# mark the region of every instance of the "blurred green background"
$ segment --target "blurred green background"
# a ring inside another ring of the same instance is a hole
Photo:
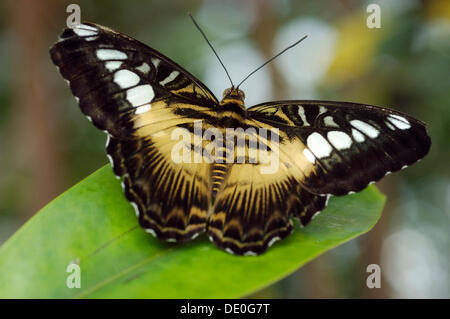
[[[351,0],[305,1],[249,1],[105,1],[79,1],[82,19],[105,25],[134,37],[172,58],[204,82],[220,98],[229,83],[217,60],[188,17],[188,11],[194,15],[221,56],[236,83],[265,60],[307,33],[309,38],[251,77],[244,85],[247,106],[275,99],[322,99],[351,101],[391,107],[409,114],[427,123],[433,144],[430,154],[421,162],[406,170],[386,177],[377,186],[389,197],[382,218],[371,232],[322,256],[283,280],[249,297],[274,298],[450,298],[450,172],[449,168],[450,104],[450,0],[355,1]],[[35,1],[2,1],[0,8],[0,245],[39,209],[56,196],[107,162],[104,150],[105,135],[93,127],[81,113],[68,88],[50,61],[48,49],[56,40],[67,20],[66,6],[71,2],[51,0]],[[382,284],[380,289],[369,289],[366,285],[368,263],[381,265]],[[367,6],[373,2],[381,7],[381,29],[369,29],[366,24]]]

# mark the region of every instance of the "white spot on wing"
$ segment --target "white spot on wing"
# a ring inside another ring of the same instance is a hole
[[[318,211],[316,212],[312,215],[311,220],[315,219],[321,212],[322,211]]]
[[[97,57],[101,60],[123,60],[127,59],[127,55],[123,52],[117,50],[111,49],[98,49],[96,52]]]
[[[318,116],[326,112],[327,112],[327,110],[324,106],[320,106],[319,108],[319,112]]]
[[[252,251],[246,251],[248,252],[244,253],[244,256],[256,256],[258,255],[254,252]]]
[[[160,60],[156,58],[152,58],[151,61],[155,68],[155,70],[158,66],[160,62]]]
[[[163,80],[159,82],[162,85],[164,85],[172,81],[178,76],[179,72],[179,71],[174,70],[176,71],[173,71]]]
[[[121,66],[123,62],[119,61],[109,61],[105,63],[105,67],[110,71],[112,72],[113,71],[117,69]]]
[[[80,25],[76,25],[75,28],[78,28],[76,29],[80,28],[93,31],[97,31],[99,30],[95,27],[84,24],[78,24]]]
[[[150,66],[147,63],[143,62],[140,66],[136,67],[136,71],[137,70],[145,74],[150,70]]]
[[[329,200],[331,196],[331,194],[328,194],[326,197],[325,206],[325,208],[328,204]]]
[[[365,139],[364,135],[357,130],[356,129],[352,129],[352,135],[356,142],[357,142],[361,143],[365,141]]]
[[[410,123],[409,122],[405,117],[398,115],[394,114],[390,114],[392,115],[388,116],[402,121],[406,123]]]
[[[268,247],[271,247],[273,244],[281,239],[280,237],[276,236],[277,237],[273,237],[268,243]]]
[[[234,253],[230,248],[226,248],[225,251],[233,255],[234,255]]]
[[[132,201],[130,201],[130,202],[133,207],[135,211],[136,216],[139,217],[139,211],[138,207],[136,203]]]
[[[314,164],[315,162],[315,156],[313,155],[309,149],[305,148],[303,151],[304,156],[305,156],[308,161]]]
[[[109,154],[107,154],[107,157],[109,161],[112,168],[114,168],[114,165],[112,156]]]
[[[307,146],[316,157],[321,158],[326,157],[330,155],[332,151],[332,147],[322,135],[316,132],[315,132],[308,136],[307,141]]]
[[[394,130],[397,128],[395,127],[391,124],[392,123],[387,120],[385,122],[385,123],[388,128],[392,130]]]
[[[401,116],[397,115],[390,115],[389,117],[388,115],[388,120],[399,129],[403,130],[411,128],[411,126],[408,120],[405,118]]]
[[[351,125],[358,129],[358,130],[362,132],[371,138],[375,138],[379,135],[379,131],[376,128],[369,124],[365,122],[358,120],[353,120],[349,122],[352,124]]]
[[[151,102],[154,97],[154,92],[151,86],[152,85],[145,84],[147,85],[141,85],[127,90],[126,98],[132,105],[136,107],[147,103]]]
[[[152,234],[155,238],[156,236],[157,238],[156,233],[153,229],[147,228],[149,229],[145,229],[146,232]]]
[[[146,104],[141,106],[140,106],[136,108],[135,114],[141,114],[147,112],[151,110],[151,106],[150,104]]]
[[[329,127],[339,127],[339,125],[338,124],[334,122],[334,120],[332,116],[326,116],[324,119],[324,124]]]
[[[200,233],[194,233],[191,238],[192,240],[198,237]]]
[[[134,86],[138,84],[140,80],[139,76],[133,72],[130,71],[125,69],[123,69],[118,71],[114,74],[114,78],[113,81],[123,89],[129,88]]]
[[[110,140],[110,135],[108,134],[107,133],[107,137],[105,145],[106,149],[108,147]]]
[[[341,131],[329,131],[327,135],[329,142],[338,150],[342,150],[350,148],[352,144],[352,139],[345,133]]]
[[[304,109],[302,106],[298,105],[298,113],[303,122],[303,126],[308,126],[310,125],[307,121]]]
[[[95,31],[78,28],[74,28],[73,30],[75,34],[76,34],[81,37],[85,37],[97,35],[98,33]]]

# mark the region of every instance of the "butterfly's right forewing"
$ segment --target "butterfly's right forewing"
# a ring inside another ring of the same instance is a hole
[[[257,120],[274,126],[289,135],[291,140],[299,142],[304,148],[298,159],[302,163],[306,164],[312,168],[301,181],[304,187],[316,194],[344,195],[350,192],[358,192],[365,188],[369,183],[377,181],[387,174],[397,171],[423,158],[429,151],[431,144],[430,138],[423,123],[405,114],[390,109],[373,106],[347,102],[317,101],[278,101],[255,106],[249,109],[250,116]]]

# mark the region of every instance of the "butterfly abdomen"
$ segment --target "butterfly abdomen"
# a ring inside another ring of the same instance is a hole
[[[214,198],[217,193],[220,189],[227,174],[229,169],[228,165],[226,163],[226,159],[224,159],[223,163],[214,163],[213,167],[212,168],[212,197]]]
[[[234,140],[230,141],[226,139],[227,129],[230,129],[242,127],[245,119],[246,113],[245,107],[242,99],[226,97],[222,100],[217,111],[218,123],[219,127],[223,128],[223,137],[217,146],[214,162],[212,168],[212,196],[214,197],[220,189],[228,173],[230,158],[234,160],[232,155],[234,150]],[[228,142],[233,142],[229,145],[227,145]]]

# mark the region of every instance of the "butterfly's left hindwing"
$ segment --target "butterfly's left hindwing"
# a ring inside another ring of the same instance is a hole
[[[52,60],[58,67],[63,77],[69,82],[72,92],[78,100],[83,113],[98,127],[108,133],[107,152],[116,175],[123,178],[124,193],[136,210],[142,227],[161,238],[170,241],[184,241],[194,237],[205,230],[208,208],[211,201],[209,176],[211,167],[205,162],[192,164],[178,163],[173,160],[172,151],[179,141],[172,139],[173,134],[184,128],[191,128],[196,118],[207,119],[212,117],[218,102],[211,92],[194,77],[175,63],[161,54],[136,40],[101,26],[89,23],[85,23],[64,31],[59,40],[50,50]],[[193,132],[185,131],[189,139],[193,139]]]
[[[291,141],[297,143],[302,150],[301,154],[297,155],[297,162],[311,168],[301,182],[305,188],[316,194],[344,195],[350,192],[357,192],[365,188],[369,183],[377,181],[387,174],[397,171],[412,164],[425,156],[429,151],[431,142],[423,123],[409,116],[390,109],[367,105],[345,102],[313,101],[284,101],[261,104],[248,109],[249,116],[259,122],[278,128],[288,136]],[[284,145],[280,145],[281,151]]]

